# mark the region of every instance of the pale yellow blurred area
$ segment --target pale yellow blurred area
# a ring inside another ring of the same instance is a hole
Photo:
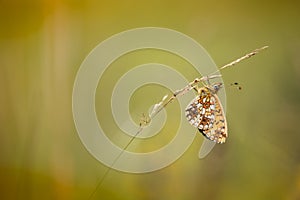
[[[162,27],[177,30],[193,38],[207,50],[219,67],[254,49],[268,45],[268,50],[222,73],[227,93],[227,119],[229,127],[229,138],[225,144],[216,146],[207,158],[198,160],[198,151],[204,138],[199,134],[190,148],[180,159],[170,166],[155,172],[144,174],[128,174],[112,170],[107,176],[100,190],[96,192],[92,199],[129,200],[151,200],[168,199],[179,200],[208,199],[300,199],[300,130],[298,126],[300,117],[300,23],[300,4],[295,1],[222,1],[140,1],[136,0],[120,1],[70,1],[15,1],[1,0],[0,5],[0,143],[0,199],[88,199],[107,168],[90,155],[81,142],[77,134],[72,116],[72,90],[77,71],[84,59],[92,49],[102,41],[119,32],[138,27]],[[187,73],[187,77],[192,79],[198,76],[186,63],[175,56],[160,56],[158,51],[147,51],[145,58],[140,51],[129,59],[120,58],[114,65],[115,74],[120,75],[119,66],[129,67],[139,63],[154,61],[176,66]],[[171,113],[165,136],[144,145],[148,141],[141,141],[145,149],[141,148],[138,139],[132,146],[140,151],[159,148],[170,140],[176,127],[178,107],[175,102],[167,111]],[[153,104],[168,91],[164,89],[158,92],[149,87],[148,96],[153,96]],[[113,86],[107,85],[103,91],[97,92],[96,99],[108,98]],[[131,105],[133,118],[139,119],[143,104],[134,109],[135,101]],[[239,91],[229,86],[233,82],[239,82],[243,89]],[[142,100],[144,92],[140,91],[134,95]],[[98,104],[98,115],[102,116],[104,112]],[[117,78],[111,70],[111,82]],[[147,105],[152,103],[151,99],[147,98]],[[117,136],[113,137],[118,144]]]

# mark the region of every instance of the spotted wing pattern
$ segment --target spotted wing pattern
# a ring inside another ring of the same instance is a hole
[[[223,109],[219,99],[217,95],[210,92],[208,88],[205,87],[200,89],[199,95],[193,99],[186,109],[186,116],[189,123],[199,129],[200,132],[208,139],[217,143],[224,143],[228,135],[227,132],[227,125]]]

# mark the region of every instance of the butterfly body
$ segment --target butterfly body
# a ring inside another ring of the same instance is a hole
[[[227,128],[227,124],[223,108],[217,95],[218,90],[222,87],[222,83],[215,83],[217,84],[209,85],[205,86],[197,90],[198,94],[190,103],[185,110],[187,119],[191,125],[195,127],[208,139],[217,143],[224,143],[228,137]]]

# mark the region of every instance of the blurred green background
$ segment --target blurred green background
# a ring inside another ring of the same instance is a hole
[[[140,1],[136,0],[120,1],[74,1],[70,0],[58,1],[15,1],[1,0],[0,5],[0,133],[0,199],[88,199],[107,168],[91,156],[83,146],[76,132],[72,117],[72,89],[77,70],[88,53],[100,42],[112,35],[132,28],[150,26],[170,28],[190,36],[206,48],[219,67],[251,50],[266,45],[270,46],[268,50],[240,64],[236,67],[222,72],[225,83],[239,82],[243,88],[240,92],[232,88],[227,88],[227,118],[229,125],[229,138],[225,145],[217,145],[206,159],[199,160],[197,156],[203,137],[198,135],[190,148],[180,159],[170,166],[159,171],[140,175],[123,173],[112,170],[108,175],[101,189],[97,191],[93,199],[129,200],[142,199],[174,199],[178,200],[211,199],[300,199],[300,134],[298,126],[300,118],[300,3],[295,1],[230,1]],[[145,59],[140,57],[143,53],[139,52],[131,59],[126,60],[126,66],[134,66],[136,59],[142,62],[158,62],[181,67],[177,63],[187,64],[175,56],[168,58],[156,51],[147,51]],[[167,90],[156,91],[149,88],[148,96],[155,96],[153,103],[157,102]],[[172,138],[166,133],[166,138],[159,141],[165,143]],[[143,97],[142,89],[134,95],[139,98]],[[114,65],[124,65],[121,57]],[[176,118],[173,114],[168,120],[176,122]],[[168,133],[172,135],[172,126],[168,125]],[[199,76],[190,72],[189,79]],[[119,74],[119,68],[115,66],[115,74]],[[110,98],[103,90],[103,98]],[[162,146],[156,140],[152,145]],[[138,117],[139,111],[131,114]],[[97,99],[101,99],[101,94],[97,93]],[[137,105],[142,111],[143,105]],[[101,116],[101,108],[97,115]],[[171,113],[173,104],[169,109]],[[174,108],[177,113],[175,102]]]

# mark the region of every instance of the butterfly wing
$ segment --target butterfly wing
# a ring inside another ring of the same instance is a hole
[[[223,108],[217,95],[214,94],[215,102],[215,107],[214,116],[215,120],[213,125],[210,129],[206,130],[200,129],[199,127],[199,131],[207,138],[217,143],[225,143],[226,139],[228,136],[227,127],[227,123]]]
[[[193,99],[186,109],[186,115],[187,119],[191,125],[195,126],[206,138],[217,143],[224,143],[227,137],[227,124],[222,106],[218,97],[216,94],[212,94],[207,88],[201,88],[198,96]]]

